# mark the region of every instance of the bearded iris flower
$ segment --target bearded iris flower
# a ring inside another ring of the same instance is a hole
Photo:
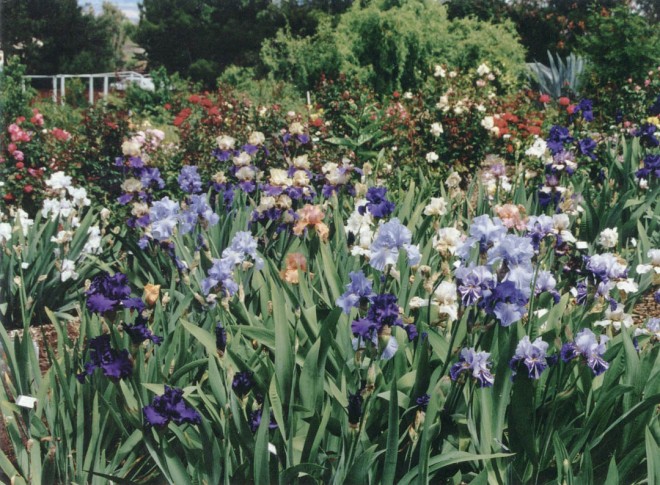
[[[183,398],[183,390],[167,386],[165,386],[165,390],[163,395],[154,397],[152,404],[148,405],[143,408],[143,414],[146,426],[164,427],[170,422],[180,425],[184,423],[195,424],[201,424],[201,416],[196,410],[186,404]]]
[[[603,359],[603,355],[606,349],[606,344],[609,339],[606,335],[601,335],[599,342],[596,338],[596,336],[590,329],[586,328],[579,332],[575,338],[574,342],[565,343],[562,347],[561,352],[561,357],[564,362],[568,362],[576,358],[581,358],[592,370],[595,376],[602,374],[609,368],[609,363]]]
[[[516,376],[517,372],[518,364],[522,362],[528,368],[528,375],[530,379],[539,379],[541,374],[548,366],[553,361],[547,357],[548,343],[543,341],[540,336],[532,343],[529,337],[525,336],[518,344],[514,356],[509,363],[512,370],[512,379]]]
[[[133,365],[130,359],[128,351],[124,349],[120,351],[112,348],[110,344],[110,335],[104,334],[89,341],[87,345],[89,352],[89,361],[84,364],[84,371],[76,376],[79,381],[83,383],[86,377],[92,375],[96,369],[101,369],[104,375],[112,379],[117,380],[130,376],[133,369]]]
[[[460,354],[459,361],[450,368],[450,376],[455,382],[462,373],[467,372],[479,383],[480,387],[488,387],[492,386],[494,382],[494,378],[490,372],[491,361],[489,363],[490,353],[482,351],[477,352],[474,348],[463,348]]]

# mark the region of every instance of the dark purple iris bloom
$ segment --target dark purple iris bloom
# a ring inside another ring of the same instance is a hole
[[[123,273],[116,273],[112,276],[106,273],[104,273],[93,280],[88,291],[86,292],[88,309],[92,312],[100,314],[116,310],[120,307],[135,309],[142,311],[144,308],[144,304],[140,299],[130,298],[131,289],[128,285],[128,279]]]
[[[430,401],[430,396],[427,394],[423,394],[423,395],[417,398],[416,401],[417,406],[423,411],[426,411],[428,405]]]
[[[399,307],[397,303],[397,297],[392,294],[381,294],[374,297],[367,313],[367,318],[376,323],[381,328],[385,325],[393,326],[396,325],[401,325],[401,320],[399,317]]]
[[[656,147],[660,146],[660,140],[656,139],[655,132],[657,131],[657,127],[654,125],[649,123],[645,123],[637,129],[633,131],[633,136],[640,138],[640,144],[647,147]]]
[[[99,367],[105,376],[114,380],[118,380],[130,376],[132,372],[133,366],[127,350],[118,351],[110,347],[110,335],[104,334],[89,341],[87,345],[89,352],[89,361],[84,364],[84,371],[76,376],[79,381],[83,383],[86,376],[90,376]]]
[[[235,374],[232,384],[232,388],[237,395],[241,398],[248,394],[255,384],[252,371],[243,371]]]
[[[359,423],[360,419],[362,415],[362,409],[363,397],[359,391],[354,394],[349,394],[348,399],[348,408],[347,406],[349,424],[356,428]]]
[[[227,336],[226,331],[221,322],[218,322],[215,329],[216,343],[216,347],[220,352],[224,352],[226,348],[227,340]]]
[[[371,215],[376,218],[381,218],[388,217],[394,210],[395,204],[386,198],[387,189],[384,187],[369,187],[366,197],[368,203],[359,207],[358,212],[362,215],[364,215],[367,209]]]
[[[660,116],[660,95],[658,95],[658,96],[652,105],[648,108],[648,112],[650,116]]]
[[[149,340],[156,345],[162,344],[163,338],[152,333],[152,331],[148,328],[147,323],[148,323],[147,319],[139,315],[133,325],[125,324],[123,326],[124,331],[128,334],[134,345],[139,345],[146,340]]]
[[[660,155],[656,154],[648,154],[643,160],[643,167],[636,171],[636,178],[642,178],[646,179],[652,177],[660,179]]]
[[[660,289],[658,289],[654,294],[654,300],[656,304],[660,304]]]
[[[616,124],[620,124],[623,122],[624,118],[624,114],[622,110],[618,108],[615,114],[615,122]]]
[[[594,117],[593,112],[593,105],[591,100],[587,99],[582,99],[579,103],[576,108],[575,113],[580,112],[582,113],[582,116],[585,121],[589,122],[593,121]]]
[[[368,318],[363,318],[352,321],[351,328],[352,332],[356,337],[360,337],[365,340],[370,340],[375,341],[378,332],[380,328],[378,324]]]
[[[566,147],[564,146],[571,143],[575,140],[570,135],[568,128],[556,125],[554,125],[550,128],[548,139],[546,140],[547,146],[550,150],[553,155],[562,151]]]
[[[201,416],[196,410],[186,404],[183,398],[183,390],[181,389],[165,386],[164,394],[160,396],[155,396],[151,405],[143,407],[143,415],[145,419],[145,425],[148,427],[154,426],[159,427],[164,427],[171,421],[178,425],[185,423],[194,424],[201,424]]]
[[[178,177],[178,182],[182,190],[187,193],[192,194],[201,192],[202,188],[202,184],[201,177],[198,173],[198,168],[194,166],[187,165],[182,167],[181,171]]]
[[[249,421],[249,425],[252,432],[255,433],[258,429],[261,423],[262,415],[262,407],[250,413]],[[275,420],[271,410],[270,417],[270,421],[268,427],[270,430],[277,429],[278,425]]]
[[[597,145],[593,139],[589,138],[581,139],[578,144],[580,152],[581,153],[586,156],[587,156],[593,160],[597,160],[594,151]]]

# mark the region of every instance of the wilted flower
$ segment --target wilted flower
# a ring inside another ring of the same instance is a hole
[[[144,292],[143,296],[144,300],[149,307],[154,306],[158,300],[160,291],[161,285],[156,285],[149,283],[144,286]]]
[[[226,331],[221,322],[218,322],[215,328],[216,346],[220,353],[224,353],[226,348],[227,342],[227,335]]]
[[[164,427],[171,421],[178,425],[185,423],[194,424],[201,424],[201,417],[199,413],[187,404],[183,399],[183,390],[167,386],[165,386],[163,395],[154,397],[152,404],[144,407],[143,412],[146,426]]]
[[[250,413],[249,420],[249,425],[252,432],[255,433],[258,429],[261,423],[262,416],[262,412],[263,412],[262,408],[258,408]],[[277,429],[278,426],[274,418],[272,411],[271,410],[269,423],[268,427],[270,430]]]

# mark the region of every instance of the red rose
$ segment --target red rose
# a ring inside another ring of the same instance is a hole
[[[6,193],[3,198],[5,201],[6,202],[10,202],[14,200],[14,198],[13,194],[9,193]]]
[[[30,194],[33,190],[33,186],[28,184],[23,189],[26,194]]]
[[[547,94],[542,94],[539,98],[539,100],[540,102],[545,104],[550,102],[551,100],[550,96]]]
[[[568,114],[572,115],[574,112],[576,108],[576,105],[571,105],[566,108]]]
[[[24,163],[22,162],[18,162],[15,164],[16,168],[20,170],[24,168]]]
[[[558,103],[562,106],[566,106],[570,105],[570,101],[569,98],[565,97],[560,97],[558,101]]]
[[[170,110],[171,109],[171,105],[170,103],[166,103],[164,106],[164,107],[166,110]]]

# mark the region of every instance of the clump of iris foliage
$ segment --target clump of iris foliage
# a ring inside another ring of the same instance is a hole
[[[560,110],[531,137],[512,136],[513,116],[471,111],[476,123],[505,150],[472,161],[473,171],[458,172],[435,152],[419,153],[414,178],[401,176],[393,146],[363,151],[370,124],[335,139],[323,132],[321,114],[288,113],[273,130],[267,108],[252,113],[247,129],[234,132],[228,124],[208,125],[191,153],[190,111],[176,116],[181,145],[170,144],[159,128],[137,131],[116,147],[114,166],[122,175],[110,210],[88,196],[60,166],[43,173],[44,203],[35,215],[12,205],[0,222],[2,293],[0,338],[4,352],[1,397],[7,446],[0,453],[0,469],[14,483],[656,483],[660,478],[660,320],[648,314],[632,315],[636,305],[660,300],[660,177],[657,112],[642,113],[625,127],[614,120],[594,125],[598,107],[588,100],[559,102]],[[42,367],[27,330],[51,322],[57,343],[40,347]],[[431,118],[423,129],[439,140],[446,135],[440,120]],[[14,404],[19,395],[36,397],[34,409]],[[14,339],[7,333],[10,326],[27,331]],[[210,112],[214,107],[199,96],[194,100]],[[432,177],[425,167],[445,163]]]

